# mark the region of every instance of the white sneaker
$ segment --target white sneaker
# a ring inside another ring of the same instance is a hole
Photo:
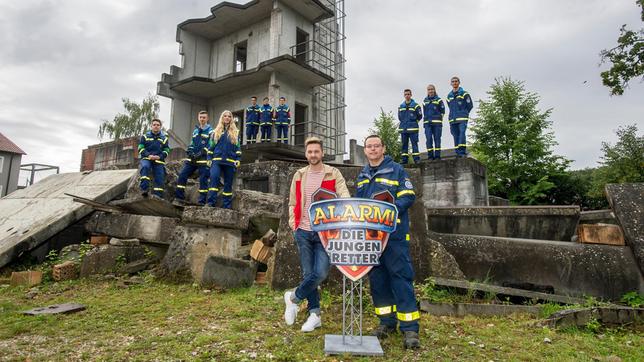
[[[321,327],[321,317],[314,313],[311,313],[308,318],[306,322],[302,325],[301,330],[301,331],[306,332],[310,332],[317,328]]]
[[[291,296],[294,292],[290,291],[286,291],[284,295],[285,308],[284,317],[285,321],[287,325],[293,325],[296,319],[297,314],[299,309],[298,305],[292,302]]]

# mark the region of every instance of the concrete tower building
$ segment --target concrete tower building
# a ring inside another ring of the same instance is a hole
[[[344,25],[344,0],[254,0],[242,5],[223,2],[211,8],[212,15],[204,18],[186,20],[178,25],[176,40],[180,45],[181,67],[171,66],[170,74],[163,74],[157,88],[157,93],[172,100],[170,127],[179,139],[188,143],[199,111],[207,108],[214,123],[224,109],[233,111],[243,135],[242,144],[246,144],[244,117],[243,111],[249,104],[249,97],[256,95],[260,106],[263,97],[268,96],[272,105],[276,106],[280,96],[286,97],[291,110],[292,122],[289,131],[289,145],[303,145],[305,138],[314,135],[324,139],[327,154],[341,163],[345,152]],[[248,145],[248,149],[264,145]],[[274,148],[285,146],[271,143]],[[273,130],[273,141],[276,134]]]

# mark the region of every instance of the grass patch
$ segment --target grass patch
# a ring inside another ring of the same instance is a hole
[[[228,291],[206,291],[190,285],[164,283],[147,276],[143,284],[121,289],[118,282],[85,280],[61,283],[48,283],[40,286],[40,293],[33,299],[24,298],[28,288],[8,287],[0,288],[0,360],[128,360],[137,361],[160,360],[273,361],[366,361],[370,359],[346,356],[324,357],[324,335],[341,331],[341,296],[322,291],[323,327],[307,335],[298,330],[306,317],[305,312],[299,313],[296,326],[288,327],[282,321],[283,310],[282,293],[263,287],[254,287]],[[403,350],[400,334],[384,341],[385,360],[400,361],[455,360],[516,360],[543,361],[606,359],[610,356],[617,356],[626,361],[644,360],[644,336],[642,331],[619,329],[602,330],[602,338],[587,330],[572,330],[558,331],[534,326],[535,319],[519,315],[507,318],[493,317],[439,317],[422,314],[421,319],[421,350],[409,351]],[[65,302],[77,302],[87,305],[86,311],[68,315],[35,317],[23,316],[18,312],[31,308]],[[377,319],[368,313],[372,310],[367,300],[363,325],[367,331],[376,326]],[[544,338],[549,338],[553,343],[543,343]]]

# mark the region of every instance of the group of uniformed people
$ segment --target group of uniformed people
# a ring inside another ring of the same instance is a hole
[[[215,206],[218,196],[222,196],[222,207],[232,209],[232,188],[233,180],[241,155],[239,140],[239,133],[231,111],[225,110],[220,116],[217,126],[213,129],[208,122],[209,118],[206,110],[198,113],[198,123],[192,133],[191,143],[187,150],[187,157],[183,162],[183,166],[179,174],[177,181],[174,204],[185,205],[185,192],[187,180],[194,172],[198,170],[199,180],[199,194],[198,201],[199,205]],[[162,198],[164,190],[165,176],[165,159],[170,151],[168,137],[161,129],[162,123],[158,118],[151,121],[151,130],[147,132],[141,137],[138,147],[141,160],[140,171],[140,186],[143,196],[147,197],[150,189],[150,176],[152,172],[154,183],[151,198]],[[223,176],[223,187],[219,180]]]
[[[269,102],[269,97],[264,97],[262,106],[257,105],[257,96],[251,97],[251,105],[245,111],[246,138],[248,144],[260,142],[271,142],[272,128],[274,124],[277,132],[276,142],[288,144],[288,129],[291,122],[291,115],[289,106],[286,103],[286,97],[279,97],[279,106],[273,107]],[[257,138],[261,129],[261,139]]]
[[[412,97],[411,89],[404,89],[404,100],[398,108],[399,129],[402,143],[402,163],[407,164],[410,155],[415,163],[420,162],[420,154],[418,145],[419,139],[419,123],[422,119],[426,139],[427,155],[430,160],[441,158],[441,139],[444,113],[446,109],[443,100],[438,96],[434,85],[427,85],[427,96],[423,101],[422,108]],[[452,91],[447,95],[447,102],[449,109],[448,119],[457,157],[466,157],[466,130],[470,112],[473,107],[473,103],[469,94],[460,87],[460,79],[456,76],[451,78]],[[411,144],[413,150],[409,153],[409,143]]]

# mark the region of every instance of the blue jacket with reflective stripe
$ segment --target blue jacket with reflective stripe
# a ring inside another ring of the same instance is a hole
[[[358,176],[356,183],[357,189],[356,197],[363,198],[371,198],[375,193],[386,190],[390,192],[394,198],[394,203],[398,210],[398,215],[399,221],[395,232],[389,238],[390,241],[401,241],[406,239],[406,236],[409,232],[409,221],[408,210],[414,202],[416,197],[414,191],[413,186],[403,166],[397,163],[389,156],[385,156],[383,161],[378,167],[372,167],[368,164],[364,167]]]
[[[274,121],[273,114],[275,110],[271,105],[262,105],[260,108],[260,124],[263,125],[272,125],[273,119]]]
[[[207,154],[209,141],[212,134],[213,130],[210,124],[206,124],[203,129],[197,124],[192,134],[191,143],[187,150],[188,157],[193,158],[198,161],[207,159]]]
[[[215,141],[214,136],[210,139],[208,155],[208,160],[211,160],[215,163],[227,164],[229,165],[238,166],[237,162],[241,156],[240,146],[238,140],[232,142],[228,134],[228,130],[225,130],[219,138]]]
[[[260,107],[257,105],[250,105],[246,110],[246,124],[259,125],[260,123],[259,119],[260,117]]]
[[[445,111],[445,107],[444,103],[438,95],[431,97],[426,97],[423,102],[423,107],[424,123],[425,127],[429,127],[432,123],[442,125],[442,122]]]
[[[452,91],[447,95],[447,100],[449,107],[449,116],[448,118],[450,123],[468,122],[469,118],[469,114],[472,108],[473,108],[473,104],[470,95],[460,87],[459,88],[456,94]]]
[[[405,102],[401,103],[398,110],[398,118],[400,122],[398,127],[400,132],[404,132],[411,133],[418,132],[418,121],[422,119],[422,114],[421,107],[411,98],[409,105]]]
[[[148,159],[148,156],[153,155],[159,156],[161,160],[156,160],[163,162],[168,155],[170,151],[170,149],[167,135],[161,131],[155,135],[152,131],[147,131],[140,139],[138,147],[138,151],[141,159]]]
[[[290,110],[289,105],[286,104],[282,105],[278,105],[275,110],[276,113],[275,122],[276,125],[289,125],[291,120]]]

